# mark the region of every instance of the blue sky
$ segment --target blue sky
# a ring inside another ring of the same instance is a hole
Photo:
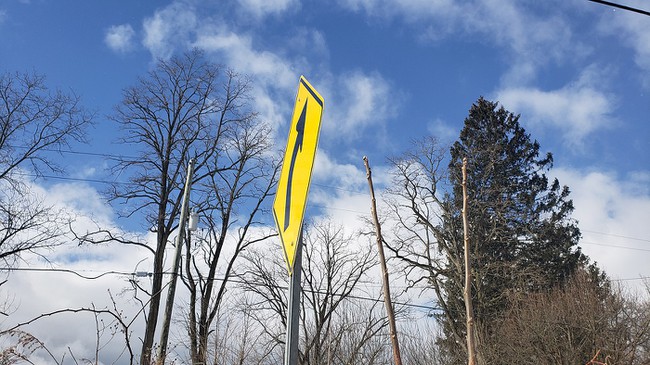
[[[431,134],[448,143],[457,138],[470,105],[480,96],[500,102],[506,109],[521,115],[521,123],[556,160],[552,173],[572,189],[576,213],[584,234],[582,248],[614,277],[632,285],[650,274],[647,264],[650,254],[650,70],[650,17],[582,0],[517,1],[511,0],[356,0],[302,1],[298,0],[170,1],[3,0],[0,4],[0,71],[34,71],[46,75],[49,86],[75,90],[87,107],[97,111],[97,126],[90,131],[91,145],[73,147],[80,152],[123,153],[111,144],[118,132],[106,117],[120,100],[122,89],[133,84],[152,67],[154,60],[195,47],[202,48],[211,60],[231,67],[254,79],[253,98],[260,115],[274,126],[277,145],[283,148],[299,76],[304,74],[326,101],[310,202],[343,222],[368,209],[365,176],[361,156],[368,155],[380,187],[387,157],[408,149],[410,140]],[[71,177],[102,180],[107,178],[100,156],[64,155]],[[47,192],[62,197],[62,201],[92,202],[101,186],[80,182],[85,189],[73,188],[59,181],[39,181]],[[626,0],[624,4],[650,10],[648,1]],[[110,206],[99,209],[111,218]],[[73,195],[73,190],[85,192],[82,198]]]
[[[33,70],[46,75],[51,85],[76,90],[87,106],[98,111],[98,126],[93,143],[104,148],[105,135],[114,132],[104,117],[118,101],[122,88],[134,84],[136,77],[144,74],[155,59],[196,46],[206,49],[211,58],[252,76],[256,82],[261,111],[280,128],[285,126],[298,75],[304,74],[320,89],[327,102],[322,147],[326,150],[343,142],[352,152],[363,146],[376,158],[402,150],[410,139],[431,132],[449,140],[454,139],[470,104],[481,95],[500,102],[511,111],[522,114],[522,122],[544,148],[556,153],[558,164],[571,167],[607,169],[623,176],[631,170],[646,169],[650,164],[647,151],[650,71],[647,17],[585,1],[518,2],[376,1],[299,2],[294,0],[222,2],[98,2],[33,0],[29,1],[5,1],[0,10],[0,50],[5,70]],[[378,140],[379,144],[369,144],[363,138]]]

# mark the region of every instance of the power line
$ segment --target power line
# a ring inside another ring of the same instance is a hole
[[[607,279],[614,282],[627,281],[631,281],[646,280],[650,280],[650,276],[638,276],[640,277],[630,278],[625,278],[611,279]]]
[[[113,271],[100,272],[100,274],[94,276],[84,275],[79,272],[94,272],[89,270],[78,271],[69,269],[53,268],[18,268],[4,267],[0,267],[0,271],[9,271],[7,272],[16,271],[41,272],[52,272],[69,273],[77,276],[84,279],[91,280],[95,280],[108,275],[135,275],[136,273],[127,272]]]
[[[616,234],[600,232],[588,230],[580,230],[583,232],[591,233],[596,234],[614,237],[627,239],[641,241],[646,242],[650,242],[650,239],[639,238],[627,236]]]
[[[639,251],[650,252],[650,249],[640,248],[635,247],[621,246],[609,244],[591,242],[581,241],[580,244],[584,244],[600,246],[607,247],[624,249],[633,250]]]
[[[317,183],[312,182],[311,185],[318,186],[324,188],[326,188],[350,193],[354,195],[364,196],[368,196],[368,192],[359,190],[352,190],[335,186]]]
[[[102,272],[97,275],[91,276],[82,274],[79,272],[93,272],[89,270],[77,270],[54,268],[22,268],[0,267],[0,271],[13,271],[36,272],[42,273],[49,272],[55,272],[72,274],[81,278],[88,280],[95,280],[108,275],[130,276],[141,277],[149,277],[153,276],[153,272],[136,272],[110,271]],[[423,305],[404,302],[394,302],[394,303],[402,306],[433,311],[441,310],[441,308],[437,307]],[[346,298],[378,302],[382,301],[381,299],[349,294]],[[237,284],[251,284],[249,283],[237,278],[228,278],[227,281]],[[319,294],[326,294],[326,292],[314,290],[304,289],[302,291]],[[272,285],[275,289],[287,290],[288,287],[280,285]],[[226,281],[226,278],[220,278],[214,277],[212,281]],[[172,275],[172,272],[162,272],[163,275]],[[337,296],[342,296],[342,294],[333,293],[331,294]],[[180,276],[182,274],[176,274]]]
[[[589,1],[600,4],[613,7],[618,8],[629,11],[634,12],[648,16],[650,16],[650,12],[636,8],[624,5],[611,2],[602,0],[587,0]]]
[[[49,152],[53,152],[57,153],[66,154],[80,155],[98,157],[103,157],[113,159],[137,159],[138,157],[127,155],[120,155],[105,153],[68,150],[52,149],[45,148],[41,149],[41,151]],[[27,146],[11,145],[8,147],[15,148],[24,149],[28,149],[31,147]]]
[[[92,183],[110,184],[127,185],[136,185],[138,184],[128,182],[112,181],[96,179],[82,178],[77,178],[71,177],[50,175],[40,174],[36,174],[16,172],[17,175],[29,177],[36,179],[49,179],[66,181],[70,181]]]

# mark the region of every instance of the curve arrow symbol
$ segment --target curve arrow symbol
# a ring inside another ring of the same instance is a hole
[[[289,225],[290,219],[291,192],[292,186],[293,174],[297,156],[299,151],[302,151],[303,142],[306,116],[307,106],[308,99],[306,99],[301,113],[296,125],[296,130],[297,134],[295,142],[293,148],[291,162],[289,170],[285,206],[284,229],[286,231]]]

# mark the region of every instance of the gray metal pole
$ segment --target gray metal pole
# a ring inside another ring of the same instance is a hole
[[[299,237],[298,245],[295,256],[294,265],[291,276],[289,290],[287,321],[287,327],[285,347],[285,365],[297,365],[299,353],[299,327],[300,309],[301,287],[302,253],[303,244],[302,233],[302,228]]]
[[[179,226],[178,225],[179,233],[177,237],[176,249],[168,291],[160,341],[158,355],[157,364],[163,365],[165,361],[171,318],[173,309],[178,271],[182,253],[182,249],[185,239],[185,226],[187,219],[189,208],[188,208],[194,165],[194,161],[192,158],[189,162],[183,196]]]

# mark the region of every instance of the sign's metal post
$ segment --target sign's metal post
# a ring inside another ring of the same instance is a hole
[[[286,335],[285,358],[284,365],[297,365],[299,354],[299,327],[300,309],[301,287],[301,275],[303,242],[301,233],[299,237],[294,264],[290,280],[289,291],[287,315],[287,328]]]

